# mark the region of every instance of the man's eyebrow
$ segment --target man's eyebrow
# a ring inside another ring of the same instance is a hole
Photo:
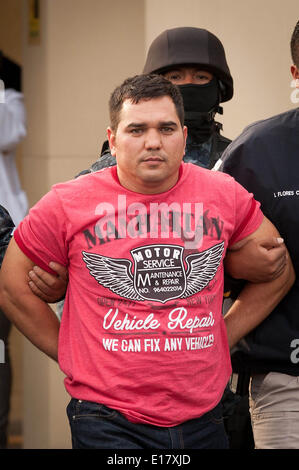
[[[160,123],[159,121],[159,126],[162,127],[177,127],[177,123],[173,121],[161,121]]]
[[[159,121],[158,123],[158,127],[177,127],[177,123],[173,121]],[[145,128],[149,125],[146,123],[136,123],[132,122],[127,125],[126,128]]]
[[[145,123],[135,123],[133,122],[129,124],[125,127],[129,129],[130,128],[143,128],[147,126],[147,124]]]
[[[167,72],[166,73],[180,72],[182,69],[182,67],[178,67],[174,68],[170,70]]]

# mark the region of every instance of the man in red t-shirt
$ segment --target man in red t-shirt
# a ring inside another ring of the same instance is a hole
[[[227,448],[227,440],[221,418],[220,400],[231,372],[229,349],[265,318],[295,282],[290,257],[280,275],[270,282],[248,283],[224,318],[222,314],[223,264],[226,251],[232,252],[231,267],[249,256],[246,247],[248,241],[280,236],[274,226],[264,217],[252,195],[227,175],[182,163],[187,133],[184,123],[183,103],[178,88],[162,77],[145,75],[127,79],[110,97],[109,145],[118,165],[55,186],[33,208],[15,232],[4,260],[1,276],[1,306],[12,321],[37,347],[58,362],[66,376],[65,386],[72,398],[68,410],[74,448]],[[69,279],[61,325],[47,304],[33,294],[28,285],[27,275],[35,264],[51,272],[49,264],[52,260],[68,267]]]

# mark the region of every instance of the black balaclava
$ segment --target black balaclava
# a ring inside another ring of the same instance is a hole
[[[183,98],[185,114],[185,124],[188,129],[188,134],[194,143],[200,143],[206,141],[211,135],[215,127],[214,117],[219,108],[220,97],[218,80],[214,77],[209,83],[201,85],[197,84],[187,84],[178,86],[181,92]]]

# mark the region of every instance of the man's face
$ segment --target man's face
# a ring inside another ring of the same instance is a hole
[[[108,128],[108,138],[112,155],[116,156],[118,177],[121,185],[130,190],[145,194],[154,194],[166,191],[176,184],[178,177],[179,169],[184,153],[186,141],[187,130],[181,126],[175,106],[170,97],[166,96],[142,101],[135,105],[128,99],[124,101],[120,114],[119,124],[115,132]]]
[[[193,84],[202,85],[209,83],[213,78],[213,76],[210,72],[202,70],[200,67],[178,67],[163,74],[165,78],[166,78],[174,84],[177,85]]]

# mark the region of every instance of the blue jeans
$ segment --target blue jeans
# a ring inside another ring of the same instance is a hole
[[[224,449],[228,448],[228,441],[223,424],[221,404],[217,405],[214,409],[199,418],[194,419],[173,427],[161,427],[149,425],[132,423],[125,418],[122,414],[101,404],[75,399],[71,399],[67,409],[72,435],[72,443],[74,449],[92,448],[97,449]]]

